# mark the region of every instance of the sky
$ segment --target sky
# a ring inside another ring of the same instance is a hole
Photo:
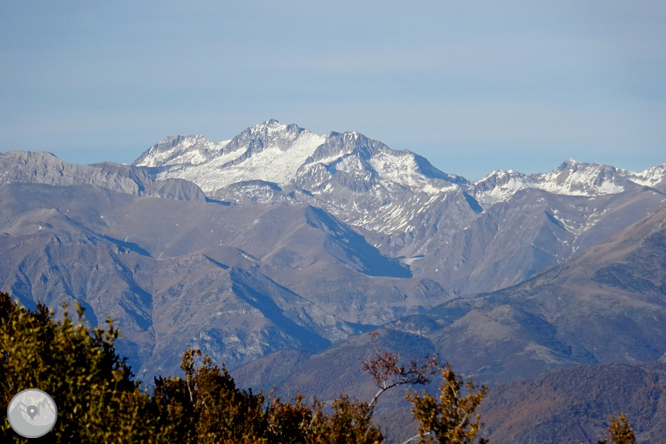
[[[460,1],[317,1],[184,1],[0,0],[0,151],[19,150],[50,151],[68,163],[130,162],[166,136],[200,134],[215,142],[232,138],[245,128],[273,118],[285,124],[295,123],[316,133],[357,131],[394,149],[415,151],[445,172],[476,180],[495,169],[513,169],[526,173],[550,171],[568,158],[638,171],[666,162],[666,4],[662,1],[570,1],[566,0]]]

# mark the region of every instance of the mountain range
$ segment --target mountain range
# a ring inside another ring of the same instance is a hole
[[[133,165],[148,167],[157,179],[181,178],[198,184],[209,197],[239,205],[306,204],[324,210],[358,232],[383,254],[407,264],[414,276],[444,282],[446,290],[458,294],[470,294],[497,289],[520,282],[537,270],[559,262],[601,241],[663,205],[661,193],[666,192],[666,164],[635,173],[605,165],[579,163],[570,159],[549,173],[526,175],[512,171],[496,170],[484,178],[472,183],[461,177],[441,172],[422,157],[409,151],[395,151],[356,132],[319,136],[294,125],[281,125],[273,119],[244,131],[231,140],[215,144],[199,136],[168,138],[143,153]]]
[[[634,365],[657,360],[666,353],[665,242],[666,163],[637,173],[605,165],[582,163],[569,159],[550,172],[529,175],[500,169],[475,182],[440,171],[416,153],[394,150],[357,132],[319,134],[271,120],[247,129],[228,141],[213,143],[201,136],[169,137],[145,151],[131,166],[114,164],[72,165],[46,152],[0,152],[0,287],[31,308],[39,300],[61,312],[61,303],[80,302],[90,323],[98,326],[108,316],[117,320],[124,337],[118,344],[141,379],[178,372],[180,354],[189,346],[198,347],[232,370],[239,383],[266,388],[275,383],[326,397],[346,389],[361,396],[372,391],[353,364],[369,355],[368,331],[379,330],[386,345],[408,356],[437,352],[464,374],[499,388],[517,378],[531,378],[559,368],[616,363]]]
[[[435,352],[444,357],[464,373],[488,383],[535,376],[554,368],[615,362],[639,363],[656,361],[666,354],[666,269],[666,208],[629,227],[602,243],[560,264],[541,271],[518,285],[468,298],[455,298],[419,314],[405,316],[382,327],[396,334],[419,337],[405,342],[428,344],[423,354]],[[311,356],[313,360],[323,358],[325,354]],[[369,347],[367,336],[362,342]],[[335,348],[341,351],[344,343]]]
[[[493,387],[482,413],[488,420],[489,438],[494,442],[595,442],[595,437],[601,437],[609,415],[627,413],[646,442],[652,442],[666,430],[666,274],[666,208],[642,220],[582,254],[540,272],[519,285],[469,298],[458,298],[435,307],[422,314],[407,316],[379,328],[379,348],[396,351],[406,358],[437,354],[462,373]],[[372,359],[374,351],[368,334],[351,338],[320,354],[271,354],[247,365],[233,373],[239,383],[267,390],[273,385],[287,388],[277,391],[283,397],[298,391],[330,399],[340,392],[354,393],[369,400],[376,389],[370,379],[355,362]],[[400,419],[409,417],[409,406],[400,397],[405,393],[399,390],[378,404],[378,416],[395,442],[401,442],[415,434],[415,425]],[[555,369],[563,370],[551,377],[541,376]],[[580,389],[586,386],[596,387],[593,391]],[[641,405],[641,401],[653,403],[652,407]],[[507,410],[512,412],[511,421],[507,421]],[[635,393],[650,394],[644,399]],[[544,380],[553,385],[546,390]]]

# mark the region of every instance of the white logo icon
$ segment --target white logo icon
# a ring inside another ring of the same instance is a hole
[[[18,434],[27,438],[35,438],[40,437],[46,434],[52,429],[56,422],[57,418],[57,408],[52,398],[46,392],[36,389],[26,389],[15,395],[10,402],[7,411],[9,422],[12,429]]]

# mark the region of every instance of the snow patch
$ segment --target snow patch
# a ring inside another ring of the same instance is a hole
[[[406,153],[398,155],[388,154],[390,153],[382,152],[370,158],[369,162],[373,169],[378,173],[381,178],[404,186],[415,187],[422,186],[426,184],[428,180],[425,176],[418,171],[418,166],[412,154]]]

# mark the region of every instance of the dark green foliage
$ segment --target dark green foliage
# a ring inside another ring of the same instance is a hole
[[[332,411],[324,414],[324,403],[314,399],[310,405],[305,404],[303,395],[299,395],[290,403],[284,403],[277,399],[273,400],[268,410],[269,430],[269,443],[313,444],[317,443],[338,444],[354,443],[365,444],[382,443],[384,438],[378,428],[371,423],[373,408],[370,403],[357,401],[351,402],[347,396],[343,395],[333,401]]]
[[[351,402],[346,395],[342,395],[333,402],[333,414],[326,416],[323,429],[322,439],[315,442],[326,442],[332,444],[354,443],[363,444],[370,444],[383,441],[383,437],[377,428],[373,426],[371,420],[373,412],[373,408],[369,403],[357,401]]]
[[[52,395],[60,411],[55,427],[40,442],[67,443],[221,443],[269,444],[288,443],[372,444],[383,440],[381,433],[371,422],[373,410],[369,402],[352,401],[341,395],[327,412],[323,403],[316,400],[307,405],[301,396],[285,404],[276,398],[266,404],[264,395],[238,389],[225,367],[220,369],[198,350],[189,350],[184,353],[181,366],[186,378],[156,378],[152,396],[141,390],[125,361],[116,354],[114,344],[120,333],[109,320],[105,329],[91,329],[83,324],[83,309],[77,305],[78,322],[74,322],[65,308],[63,321],[54,320],[50,311],[40,303],[34,312],[20,306],[5,293],[0,293],[0,397],[4,410],[15,393],[27,388],[41,389]],[[1,442],[28,442],[12,431],[6,417],[0,431]]]
[[[74,323],[66,311],[63,321],[52,320],[52,313],[40,303],[35,311],[30,311],[18,305],[5,293],[0,293],[0,397],[2,401],[2,408],[6,409],[12,396],[23,389],[34,388],[44,390],[54,398],[59,412],[57,423],[51,433],[42,438],[42,442],[76,442],[80,443],[119,442],[156,442],[154,417],[150,413],[149,398],[131,378],[131,370],[115,352],[114,345],[118,332],[109,321],[107,330],[84,327],[81,322]],[[5,416],[0,433],[3,442],[27,442],[12,431]],[[77,313],[80,321],[84,311],[77,306]]]
[[[442,381],[437,398],[424,392],[408,394],[414,416],[419,422],[419,435],[410,441],[425,443],[471,443],[478,439],[481,424],[476,410],[486,394],[486,388],[477,386],[470,380],[466,383],[446,365],[441,366],[433,356],[421,365],[412,360],[407,367],[398,365],[399,355],[377,351],[374,359],[363,363],[380,390],[370,402],[364,402],[341,395],[330,404],[314,399],[307,403],[301,394],[289,402],[239,389],[225,367],[220,368],[198,350],[187,350],[182,357],[183,378],[156,378],[152,395],[141,389],[124,360],[115,353],[115,343],[120,333],[109,320],[105,329],[86,327],[83,322],[83,309],[77,305],[77,322],[73,321],[66,307],[63,320],[54,320],[52,312],[39,303],[33,312],[21,307],[5,293],[0,293],[0,408],[6,409],[12,396],[23,389],[36,388],[51,394],[58,407],[58,419],[53,430],[39,441],[54,443],[167,443],[190,444],[200,443],[249,444],[367,444],[382,443],[385,439],[372,421],[376,399],[386,390],[405,383],[414,384],[425,383],[433,370],[440,370]],[[634,444],[635,437],[627,419],[622,415],[612,421],[607,434],[608,442]],[[28,442],[11,431],[6,416],[0,428],[0,442]]]
[[[369,403],[353,402],[343,395],[334,401],[331,412],[325,413],[324,404],[315,399],[308,405],[301,394],[290,403],[285,403],[276,398],[266,404],[264,396],[236,388],[235,383],[225,368],[220,369],[214,365],[209,357],[196,350],[189,350],[183,355],[182,366],[186,378],[156,378],[152,401],[168,442],[193,443],[264,443],[268,444],[289,443],[372,444],[383,440],[381,433],[371,422],[372,408]],[[195,361],[197,357],[202,357],[201,364],[197,369]]]
[[[213,365],[209,356],[203,357],[201,365],[197,370],[194,358],[202,356],[199,350],[188,350],[183,356],[182,365],[186,378],[156,378],[152,402],[158,412],[160,422],[170,442],[200,443],[240,442],[246,438],[258,438],[263,436],[267,427],[266,415],[262,407],[264,399],[261,394],[257,395],[237,389],[233,380],[225,368],[220,369]]]
[[[412,413],[419,422],[419,435],[421,443],[462,444],[470,444],[474,442],[482,426],[479,415],[475,413],[487,392],[487,387],[475,385],[470,378],[465,385],[460,377],[453,372],[449,364],[438,366],[442,379],[439,391],[439,398],[425,392],[421,394],[415,393],[408,393],[406,397],[412,404]],[[463,394],[463,387],[467,389],[467,394]],[[480,443],[486,442],[481,438]]]

